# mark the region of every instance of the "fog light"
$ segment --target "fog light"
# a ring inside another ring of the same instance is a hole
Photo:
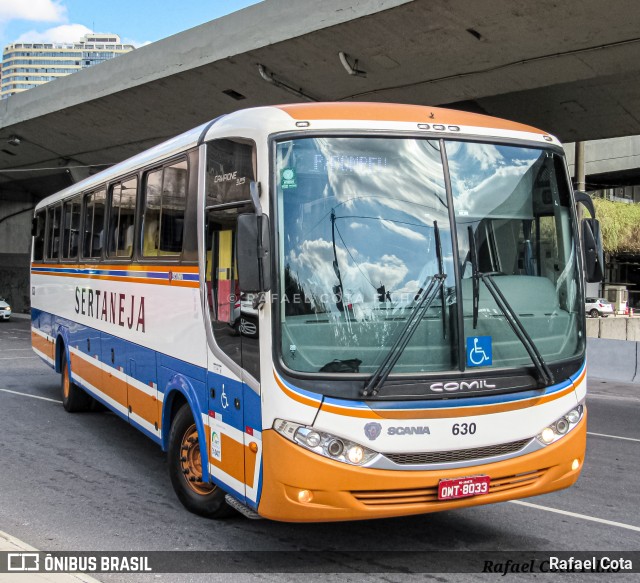
[[[548,444],[552,442],[554,440],[555,434],[552,428],[548,427],[542,431],[541,436],[542,440],[546,443]]]
[[[360,446],[353,446],[347,450],[346,456],[349,461],[354,464],[359,464],[362,460],[364,456],[364,449]]]
[[[304,489],[306,490],[300,490],[298,493],[298,501],[301,503],[306,503],[304,504],[311,502],[313,498],[313,494],[311,491]]]
[[[561,435],[563,435],[567,433],[569,429],[570,425],[568,420],[567,419],[563,417],[558,420],[555,425],[556,429],[556,432]]]
[[[580,460],[578,459],[574,459],[572,463],[571,468],[573,471],[577,470],[580,466]]]

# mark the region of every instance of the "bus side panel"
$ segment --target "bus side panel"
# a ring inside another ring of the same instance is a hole
[[[208,413],[207,403],[206,378],[206,369],[183,362],[158,352],[157,357],[158,394],[162,409],[161,420],[163,429],[162,436],[162,446],[164,451],[168,450],[171,421],[172,404],[176,393],[183,394],[191,410],[199,435],[206,436],[208,432],[206,428],[206,421]],[[205,439],[200,439],[201,459],[206,460],[208,447]],[[203,481],[209,481],[208,464],[202,463]]]
[[[246,443],[244,461],[245,466],[246,504],[256,510],[260,502],[262,487],[262,434],[261,430],[262,424],[262,417],[261,396],[245,384],[243,384],[243,396],[245,432]],[[256,451],[253,451],[251,444],[255,444]]]

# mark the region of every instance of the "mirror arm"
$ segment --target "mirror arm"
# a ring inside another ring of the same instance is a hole
[[[250,192],[251,200],[254,206],[255,212],[258,217],[262,217],[263,213],[262,208],[260,201],[260,183],[253,181],[250,184]]]
[[[580,191],[574,191],[576,203],[580,203],[587,208],[592,218],[596,218],[595,206],[592,199],[586,192]]]

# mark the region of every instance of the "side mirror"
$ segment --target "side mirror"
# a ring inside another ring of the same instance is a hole
[[[589,283],[594,283],[601,282],[604,277],[604,261],[600,227],[599,222],[595,219],[583,219],[582,224],[582,240],[585,268],[585,281]]]
[[[585,268],[585,281],[588,283],[600,283],[604,278],[604,258],[599,221],[595,217],[596,215],[595,206],[590,196],[585,192],[579,191],[575,191],[575,200],[587,208],[592,218],[582,220],[582,243]]]
[[[269,218],[264,215],[249,213],[238,215],[237,242],[237,259],[239,283],[241,292],[248,293],[258,293],[270,291],[271,272],[269,226]]]

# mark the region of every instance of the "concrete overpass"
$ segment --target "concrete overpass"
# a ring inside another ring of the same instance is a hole
[[[108,164],[112,164],[220,114],[244,107],[304,100],[390,101],[451,106],[513,119],[541,127],[567,141],[640,134],[640,12],[633,0],[564,2],[517,0],[340,0],[269,0],[168,38],[95,67],[0,101],[0,218],[31,207],[33,202]],[[23,257],[28,245],[26,213],[0,223],[0,254],[15,253]],[[364,73],[350,76],[338,56],[342,51],[351,67]]]

